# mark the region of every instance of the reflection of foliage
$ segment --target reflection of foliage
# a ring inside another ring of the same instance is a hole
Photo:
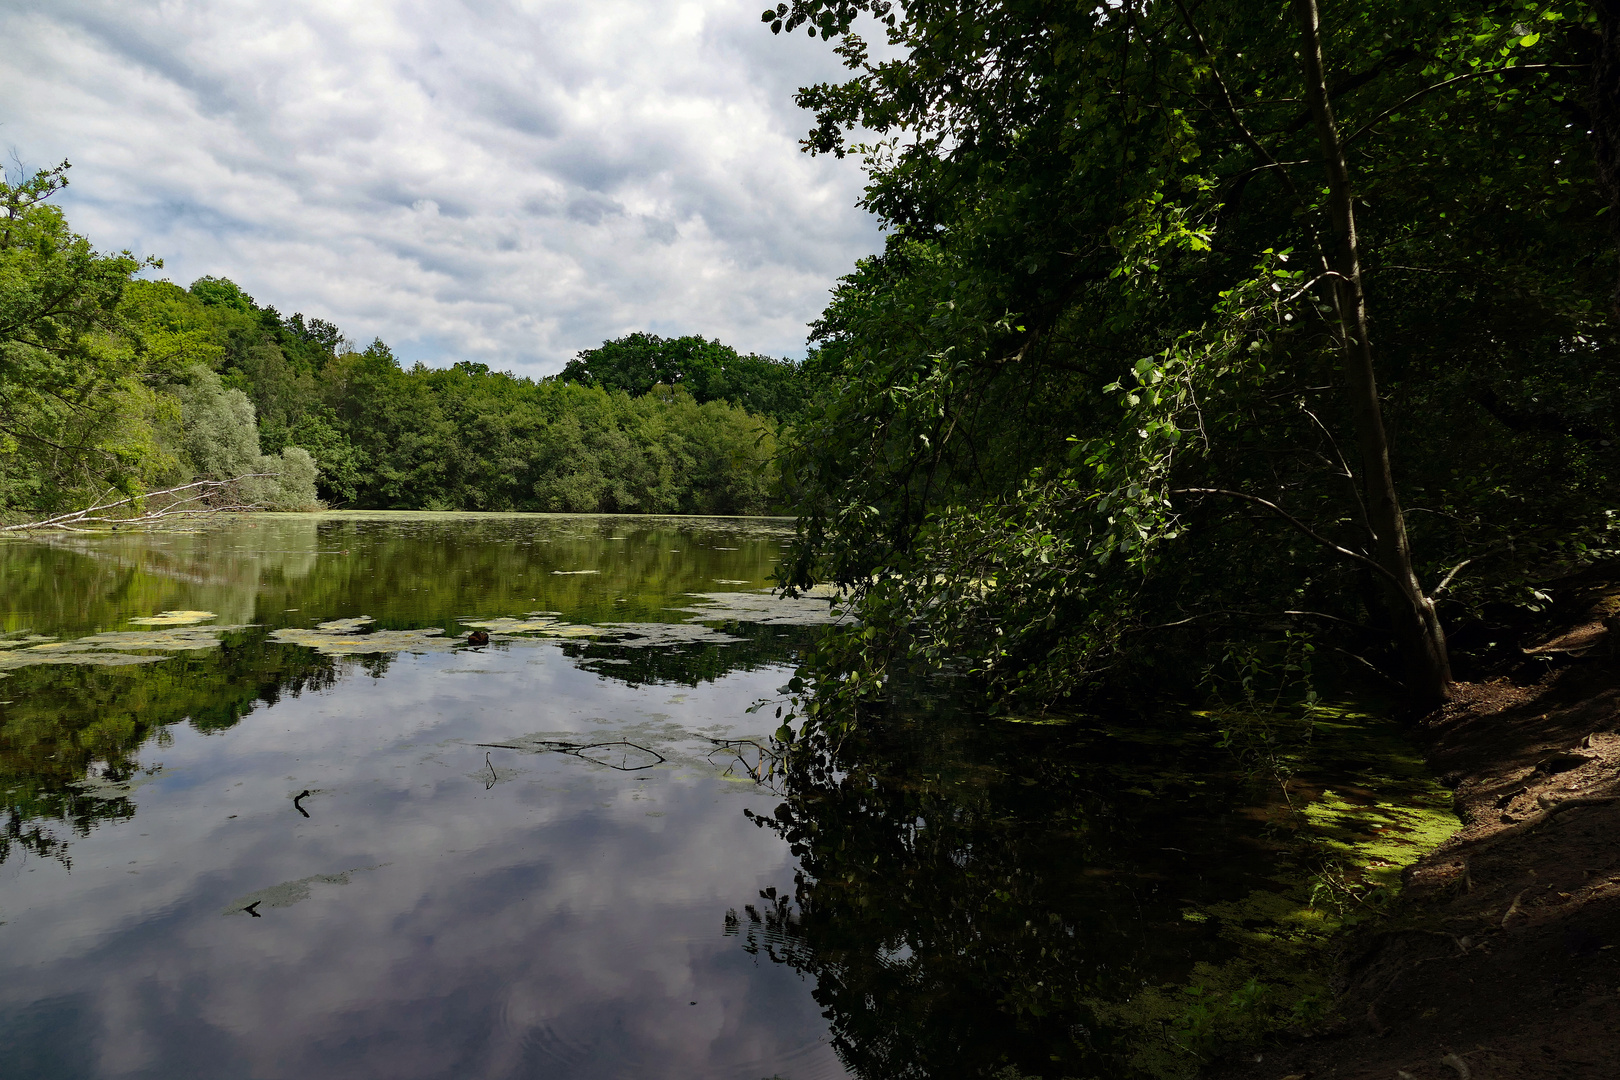
[[[1081,754],[1060,729],[1013,725],[987,730],[948,716],[884,716],[836,752],[803,749],[788,775],[790,798],[770,817],[755,820],[783,834],[802,863],[796,898],[805,945],[789,953],[794,964],[817,978],[816,999],[829,1011],[837,1050],[858,1076],[980,1076],[1009,1064],[1035,1075],[1080,1075],[1107,1068],[1113,1050],[1105,1032],[1094,1031],[1087,998],[1114,996],[1138,968],[1171,972],[1207,930],[1180,918],[1180,895],[1160,889],[1178,856],[1160,850],[1170,844],[1233,856],[1243,841],[1215,834],[1191,840],[1167,818],[1156,790],[1194,794],[1189,778],[1166,767],[1146,769],[1103,737]],[[1211,880],[1232,873],[1210,865]]]
[[[1394,738],[1319,713],[1311,739],[1285,739],[1293,800],[1333,819],[1291,814],[1267,771],[1219,749],[1224,737],[1206,717],[1172,716],[1163,725],[1132,716],[1102,727],[1086,721],[987,724],[936,704],[923,712],[879,711],[837,745],[814,734],[791,756],[782,806],[753,820],[787,839],[801,865],[791,908],[781,896],[748,918],[732,913],[726,931],[745,936],[751,948],[813,976],[840,1055],[857,1075],[875,1077],[989,1076],[1009,1068],[1031,1077],[1187,1075],[1212,1050],[1278,1027],[1313,1020],[1321,1006],[1321,945],[1342,916],[1332,905],[1313,904],[1312,886],[1335,842],[1339,869],[1395,873],[1444,834],[1421,824],[1447,817],[1414,755]],[[1393,838],[1381,827],[1398,818],[1407,835]]]
[[[777,523],[734,519],[678,522],[604,517],[327,515],[255,515],[223,521],[201,531],[146,535],[132,533],[0,543],[0,631],[46,630],[64,636],[92,633],[167,609],[200,608],[219,613],[219,622],[306,626],[337,616],[372,615],[381,629],[441,628],[456,637],[462,622],[555,609],[571,622],[607,623],[666,620],[721,579],[740,579],[757,588],[767,583],[785,529]]]
[[[36,854],[65,858],[66,843],[42,823],[54,820],[82,836],[99,822],[134,816],[129,794],[148,771],[136,755],[155,731],[161,744],[164,726],[185,720],[201,732],[219,731],[233,726],[258,703],[272,705],[285,695],[331,686],[338,674],[332,660],[309,651],[271,644],[260,634],[235,634],[216,652],[175,657],[156,663],[124,667],[74,666],[22,669],[4,682],[7,701],[0,705],[0,807],[11,817],[4,838],[0,838],[0,862],[15,845]]]
[[[725,936],[743,935],[743,950],[756,956],[763,952],[771,961],[803,968],[813,961],[806,946],[801,925],[790,896],[772,886],[760,891],[761,905],[744,904],[744,917],[730,909],[725,916]]]
[[[335,680],[341,664],[382,679],[397,657],[386,652],[339,661],[305,648],[266,640],[277,629],[369,615],[380,632],[435,626],[458,641],[468,620],[556,609],[572,621],[604,624],[672,619],[722,579],[764,585],[784,530],[774,523],[740,520],[653,522],[615,518],[298,516],[245,516],[198,531],[0,542],[0,632],[17,646],[48,640],[41,629],[72,643],[62,653],[95,658],[91,643],[135,652],[213,642],[215,625],[255,623],[266,628],[226,634],[222,648],[114,669],[81,665],[17,668],[0,681],[0,810],[11,815],[3,848],[59,856],[65,851],[49,823],[64,823],[68,835],[133,812],[128,785],[140,781],[139,748],[166,725],[187,719],[203,731],[230,727],[255,705]],[[571,646],[570,655],[587,669],[634,686],[662,682],[692,685],[796,657],[813,629],[729,623],[731,644],[652,648],[607,643]]]
[[[624,644],[567,642],[562,649],[581,668],[631,686],[670,684],[693,686],[714,681],[736,671],[751,671],[770,665],[794,662],[816,630],[810,628],[729,623],[722,630],[737,640],[728,643],[645,647]]]

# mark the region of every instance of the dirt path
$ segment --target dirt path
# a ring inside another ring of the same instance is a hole
[[[1511,673],[1462,687],[1459,699],[1420,723],[1434,770],[1455,788],[1464,830],[1410,870],[1399,909],[1390,920],[1347,944],[1339,976],[1341,1024],[1324,1036],[1264,1050],[1259,1058],[1227,1063],[1210,1076],[1249,1079],[1460,1080],[1620,1080],[1620,800],[1620,761],[1620,618],[1620,569],[1610,567],[1613,583],[1592,577],[1572,587],[1561,634],[1534,642]]]

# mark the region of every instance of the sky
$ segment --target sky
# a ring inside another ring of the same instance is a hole
[[[0,10],[0,144],[12,173],[72,160],[71,186],[58,197],[73,227],[102,250],[128,249],[165,260],[157,275],[185,285],[205,274],[232,278],[261,303],[333,321],[358,345],[380,336],[403,360],[440,366],[467,359],[534,377],[554,373],[578,351],[632,331],[717,338],[743,351],[797,357],[835,279],[882,244],[875,220],[856,207],[863,183],[858,160],[806,156],[797,147],[811,120],[792,103],[795,88],[841,75],[829,44],[803,35],[774,37],[760,21],[758,0],[10,0]]]

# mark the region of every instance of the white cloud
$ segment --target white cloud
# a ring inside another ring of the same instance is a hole
[[[75,227],[102,247],[163,256],[166,276],[183,284],[205,273],[232,277],[263,303],[332,320],[361,342],[380,335],[402,356],[437,364],[470,358],[536,375],[556,371],[573,352],[634,329],[716,336],[742,349],[795,356],[834,279],[880,243],[873,221],[854,207],[863,179],[854,160],[810,159],[796,147],[810,120],[791,103],[792,88],[840,74],[825,42],[772,36],[757,18],[761,0],[596,0],[282,0],[28,0],[0,11],[0,142],[34,167],[71,157],[73,186],[61,197]]]

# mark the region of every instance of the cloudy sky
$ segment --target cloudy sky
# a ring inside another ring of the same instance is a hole
[[[862,185],[858,164],[798,153],[808,118],[791,103],[794,88],[839,74],[826,42],[772,36],[759,19],[760,0],[7,0],[0,12],[0,150],[31,168],[72,160],[72,187],[61,197],[74,227],[104,249],[128,248],[165,259],[162,275],[183,284],[208,273],[233,278],[262,303],[329,319],[360,343],[380,335],[402,358],[440,365],[467,358],[532,375],[552,374],[578,350],[633,330],[714,336],[745,351],[802,356],[806,323],[818,314],[834,279],[881,243],[874,221],[854,206]]]

